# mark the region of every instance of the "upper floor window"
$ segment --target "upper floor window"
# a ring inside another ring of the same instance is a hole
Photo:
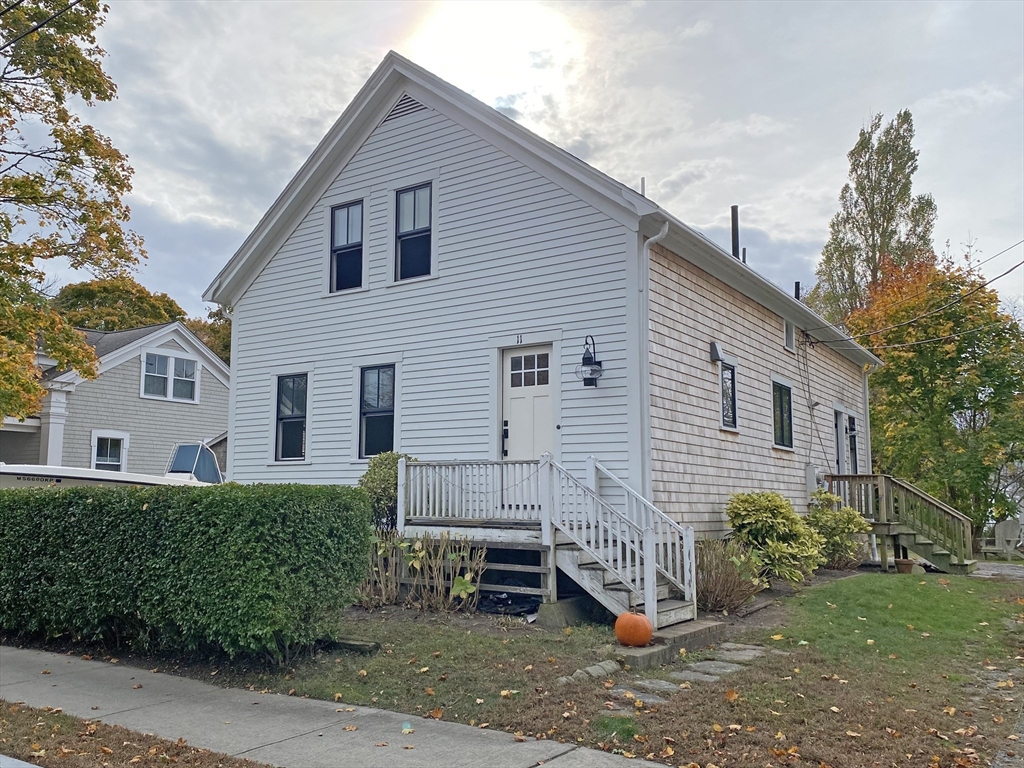
[[[146,352],[143,376],[143,395],[147,397],[162,398],[195,402],[197,398],[197,378],[198,366],[195,359]]]
[[[395,372],[395,365],[362,368],[361,373],[360,402],[360,457],[365,458],[393,450],[394,444]]]
[[[363,276],[363,205],[361,201],[335,207],[331,209],[331,291],[336,292],[361,287]]]
[[[796,337],[796,332],[794,323],[788,320],[784,320],[784,348],[790,351],[795,351],[796,345],[795,339]]]
[[[793,448],[792,398],[791,387],[776,381],[773,384],[773,411],[774,433],[774,444],[779,447]]]
[[[412,188],[398,191],[396,201],[396,252],[395,281],[431,275],[431,222],[432,190],[431,183]]]
[[[276,440],[275,459],[279,461],[286,460],[300,460],[305,458],[306,417],[307,405],[307,374],[279,376],[277,382],[276,426]]]
[[[721,408],[722,426],[731,429],[737,429],[736,398],[736,371],[735,366],[725,362],[720,362],[721,390]]]

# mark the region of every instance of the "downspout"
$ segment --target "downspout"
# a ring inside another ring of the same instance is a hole
[[[641,414],[647,418],[641,418],[641,475],[642,481],[641,494],[647,499],[653,501],[653,468],[651,458],[651,445],[650,434],[651,430],[650,407],[651,402],[650,383],[650,323],[649,300],[650,268],[650,248],[665,239],[669,230],[669,222],[665,221],[658,233],[644,242],[641,250],[639,290],[641,294],[639,331],[641,335],[640,353],[641,371]]]

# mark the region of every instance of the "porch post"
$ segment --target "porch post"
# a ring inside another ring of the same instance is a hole
[[[51,389],[44,398],[40,416],[41,427],[40,434],[40,463],[44,465],[63,466],[63,452],[64,432],[67,416],[67,407],[66,392],[62,390]],[[92,466],[93,456],[89,457],[89,466]]]
[[[406,458],[401,457],[398,462],[398,474],[396,511],[397,531],[400,537],[404,537],[406,510]]]
[[[601,495],[599,493],[597,471],[597,460],[592,454],[586,458],[586,485],[598,495]]]
[[[648,527],[643,530],[643,568],[645,613],[653,628],[658,630],[657,601],[657,577],[655,555],[656,544],[654,528]]]
[[[551,546],[553,541],[552,528],[552,518],[554,499],[551,477],[552,469],[552,456],[549,452],[541,455],[538,471],[539,475],[540,513],[542,544],[546,546]]]

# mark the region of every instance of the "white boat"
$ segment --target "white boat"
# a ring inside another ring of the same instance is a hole
[[[177,444],[172,451],[165,475],[161,476],[135,473],[71,467],[24,464],[7,464],[0,462],[0,488],[100,486],[147,486],[164,485],[187,486],[206,486],[224,481],[215,456],[203,442]]]

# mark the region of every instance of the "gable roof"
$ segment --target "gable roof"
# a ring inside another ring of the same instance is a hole
[[[809,335],[825,343],[843,342],[834,349],[860,365],[878,365],[881,361],[793,297],[649,199],[527,129],[505,115],[392,51],[390,51],[255,227],[203,294],[203,300],[233,306],[319,199],[369,135],[396,110],[411,110],[410,100],[440,110],[460,124],[627,227],[650,237],[666,223],[670,224],[665,245],[738,290],[801,327],[812,330]]]
[[[180,321],[165,323],[118,331],[99,331],[87,329],[78,329],[86,335],[86,342],[93,347],[99,360],[98,373],[102,373],[140,353],[143,348],[157,346],[170,340],[178,342],[183,348],[202,359],[204,368],[208,370],[226,386],[230,384],[230,368]],[[85,380],[74,370],[58,370],[55,366],[43,371],[42,378],[44,382],[67,383],[80,383]]]

